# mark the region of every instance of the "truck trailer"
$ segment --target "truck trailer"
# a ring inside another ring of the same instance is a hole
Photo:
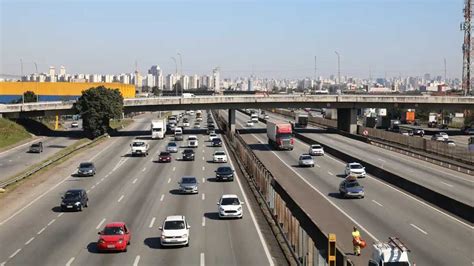
[[[293,150],[294,141],[292,131],[292,125],[289,123],[280,123],[271,121],[267,121],[267,130],[268,144],[272,145],[275,149],[289,150]]]
[[[309,117],[308,113],[299,112],[295,112],[295,122],[294,126],[298,128],[306,128],[308,124]]]
[[[153,120],[151,123],[151,135],[152,139],[162,139],[165,137],[166,127],[166,120],[164,119],[161,119],[157,120]]]

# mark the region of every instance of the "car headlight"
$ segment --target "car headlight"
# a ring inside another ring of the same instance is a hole
[[[241,211],[242,209],[242,207],[238,207],[237,211]]]
[[[123,239],[119,239],[118,242],[119,244],[123,243]]]
[[[102,239],[99,239],[98,243],[101,244],[106,242]]]
[[[166,239],[166,236],[165,235],[161,235],[161,239]]]
[[[187,238],[188,236],[189,235],[186,234],[182,235],[182,238]]]
[[[224,211],[225,209],[221,207],[219,209],[220,211]]]
[[[75,202],[74,205],[80,205],[82,203],[78,202]]]

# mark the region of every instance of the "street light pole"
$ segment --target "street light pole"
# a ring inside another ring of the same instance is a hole
[[[175,65],[175,75],[177,76],[178,71],[177,62],[175,57],[171,57],[171,59],[174,61]],[[176,88],[176,83],[175,82],[174,86],[175,84],[176,96],[178,96],[177,87]]]
[[[177,55],[179,56],[180,62],[180,76],[184,75],[183,74],[182,63],[182,57],[181,53],[178,52]],[[183,87],[184,87],[182,83],[181,85],[181,96],[183,93]]]
[[[336,50],[335,53],[337,55],[338,61],[338,80],[337,85],[338,83],[338,89],[341,81],[340,72],[340,55]]]

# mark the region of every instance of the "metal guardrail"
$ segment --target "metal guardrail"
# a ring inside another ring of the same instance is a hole
[[[3,181],[0,182],[0,188],[5,188],[30,176],[36,173],[46,167],[62,159],[79,150],[83,148],[91,145],[95,143],[99,140],[107,136],[108,135],[103,135],[99,137],[90,142],[86,143],[80,145],[74,149],[56,158],[45,161],[38,166],[16,177]]]

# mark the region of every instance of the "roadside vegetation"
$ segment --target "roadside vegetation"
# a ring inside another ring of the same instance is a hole
[[[31,136],[26,130],[24,127],[10,120],[4,118],[0,118],[0,149],[13,145],[23,140],[31,138]]]
[[[109,125],[111,129],[119,129],[127,127],[127,126],[133,122],[133,119],[127,118],[123,118],[125,119],[111,119]]]

